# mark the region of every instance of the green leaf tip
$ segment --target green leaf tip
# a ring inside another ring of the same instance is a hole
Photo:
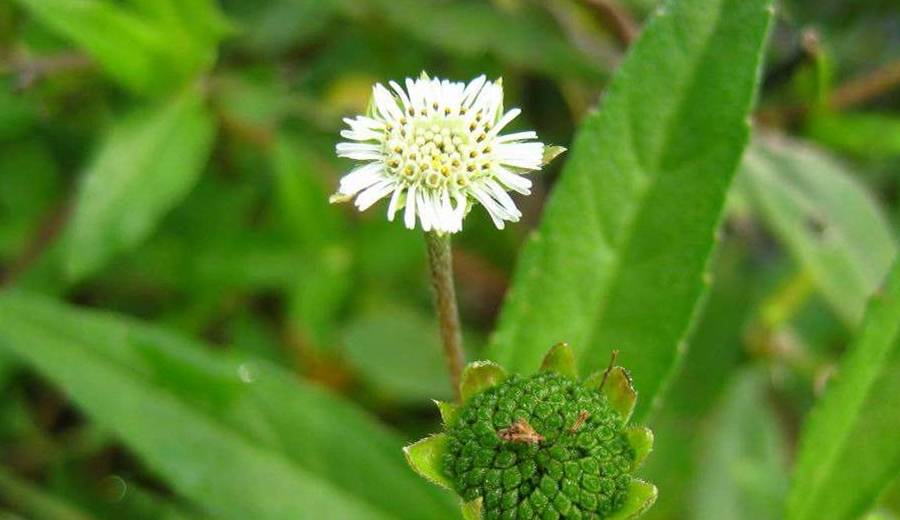
[[[462,516],[464,520],[482,520],[483,498],[480,497],[476,499],[462,504]]]
[[[651,452],[653,448],[654,438],[652,431],[648,428],[640,426],[633,426],[626,429],[625,433],[629,443],[634,450],[635,454],[635,458],[632,467],[632,472],[640,467],[647,457]]]
[[[445,428],[449,428],[455,423],[459,410],[459,405],[437,400],[432,400],[438,408],[441,416],[442,422]]]
[[[493,362],[487,361],[475,361],[467,366],[463,372],[460,384],[460,397],[463,404],[473,396],[487,389],[500,383],[508,377],[507,372],[499,365]]]
[[[441,469],[442,457],[445,451],[447,442],[447,435],[442,433],[430,436],[403,448],[405,458],[414,471],[426,479],[446,489],[452,489],[452,484],[446,477]]]
[[[637,394],[633,386],[630,375],[627,370],[619,366],[614,366],[607,370],[595,373],[588,377],[585,382],[586,386],[600,390],[606,397],[609,403],[623,417],[623,423],[627,423],[634,410],[637,398]]]
[[[568,150],[564,147],[555,145],[545,146],[541,162],[541,166],[545,166],[551,162],[557,157],[563,153]]]
[[[622,507],[612,515],[607,518],[607,520],[632,520],[638,518],[654,504],[658,495],[658,491],[655,485],[643,481],[638,479],[633,479],[630,483],[626,500]]]
[[[552,371],[577,380],[578,376],[575,358],[572,350],[568,343],[562,342],[552,347],[546,354],[541,365],[541,371]]]

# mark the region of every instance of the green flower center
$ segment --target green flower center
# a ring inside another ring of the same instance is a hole
[[[562,375],[548,372],[525,378],[515,376],[473,397],[460,412],[458,419],[448,431],[448,442],[443,468],[460,495],[467,501],[483,497],[484,518],[605,518],[620,508],[626,500],[635,454],[624,433],[622,417],[610,407],[602,394]]]

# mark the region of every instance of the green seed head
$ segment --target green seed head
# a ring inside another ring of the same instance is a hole
[[[483,498],[483,518],[556,518],[605,518],[625,504],[635,453],[624,432],[624,418],[608,404],[603,394],[563,375],[550,371],[526,378],[515,376],[473,397],[459,412],[458,419],[449,430],[443,468],[458,493],[467,501]]]
[[[510,376],[497,364],[485,361],[473,362],[463,372],[459,389],[461,404],[437,402],[446,430],[406,447],[404,451],[410,466],[423,477],[443,487],[455,490],[463,499],[463,515],[467,520],[585,518],[615,520],[631,520],[637,518],[653,504],[657,495],[657,487],[631,476],[652,449],[653,435],[647,428],[627,425],[637,396],[626,370],[614,365],[579,382],[573,352],[565,343],[551,348],[544,359],[539,374],[527,377]]]

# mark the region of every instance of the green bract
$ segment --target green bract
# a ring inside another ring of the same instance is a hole
[[[463,510],[465,518],[576,518],[619,519],[636,518],[654,502],[657,492],[654,486],[631,477],[652,447],[652,434],[647,428],[626,426],[637,398],[626,371],[618,366],[590,376],[583,383],[578,380],[572,353],[568,345],[559,344],[546,355],[541,372],[528,377],[508,376],[500,366],[487,362],[474,362],[464,372],[461,384],[462,405],[438,403],[446,431],[427,438],[406,448],[407,459],[416,471],[431,481],[457,492],[465,502]]]

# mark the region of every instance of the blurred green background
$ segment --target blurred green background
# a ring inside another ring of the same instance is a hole
[[[311,478],[323,478],[409,518],[447,518],[453,510],[450,498],[421,484],[404,466],[398,447],[439,428],[431,400],[451,397],[431,312],[422,238],[373,210],[364,214],[326,202],[349,163],[333,156],[342,117],[364,111],[373,82],[428,73],[465,81],[483,72],[504,78],[508,105],[524,108],[520,128],[536,128],[544,142],[568,145],[578,123],[601,99],[605,84],[657,1],[642,0],[0,0],[0,279],[3,287],[47,296],[0,306],[0,327],[15,337],[29,323],[92,351],[96,361],[60,355],[54,383],[0,351],[0,518],[200,518],[221,516],[209,502],[233,512],[242,500],[223,491],[252,495],[278,483],[240,480],[206,488],[191,468],[247,459],[248,476],[257,465],[282,464],[260,448],[289,451]],[[714,280],[702,315],[695,325],[682,371],[652,423],[658,450],[642,473],[662,490],[647,519],[779,519],[800,424],[860,321],[865,301],[888,270],[900,227],[900,11],[895,0],[786,0],[779,2],[754,120],[754,139],[732,189],[713,266]],[[455,240],[458,290],[470,357],[477,358],[495,322],[522,240],[536,224],[564,157],[536,177],[536,195],[519,201],[524,221],[500,233],[477,208]],[[156,457],[155,428],[191,438],[171,468]],[[876,518],[900,518],[900,481],[882,498]],[[192,458],[191,443],[221,443],[220,458]],[[81,315],[53,301],[104,312]],[[59,389],[70,383],[86,389],[73,397]],[[175,394],[192,406],[164,408]],[[237,387],[258,380],[268,382],[250,393]],[[814,239],[824,232],[840,235],[825,244]],[[110,425],[104,413],[132,420]],[[112,369],[134,356],[126,373]]]

